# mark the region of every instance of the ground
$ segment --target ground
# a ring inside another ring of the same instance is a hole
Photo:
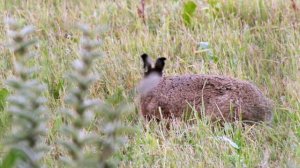
[[[59,108],[64,105],[64,98],[71,86],[64,75],[71,70],[71,62],[78,57],[78,43],[81,32],[73,28],[76,23],[86,23],[94,27],[98,25],[102,26],[103,33],[97,37],[103,41],[102,50],[104,55],[97,63],[92,72],[99,75],[99,79],[91,89],[91,96],[103,99],[107,99],[114,95],[136,104],[135,110],[128,116],[124,118],[125,123],[135,128],[135,133],[129,136],[128,142],[121,150],[114,155],[113,160],[118,160],[119,167],[299,167],[300,163],[300,31],[300,0],[293,1],[277,0],[247,0],[243,1],[233,0],[212,0],[194,1],[196,5],[195,12],[188,16],[188,21],[182,17],[184,6],[189,1],[171,0],[146,0],[144,11],[139,0],[132,1],[92,0],[85,1],[73,0],[69,1],[57,0],[47,1],[37,0],[14,0],[10,1],[0,0],[0,19],[11,16],[36,27],[36,31],[33,36],[40,42],[31,49],[40,56],[28,62],[41,68],[36,78],[48,85],[48,91],[46,95],[49,100],[49,134],[47,139],[50,149],[43,161],[49,167],[60,167],[56,157],[65,151],[58,147],[57,141],[62,135],[58,132],[63,120]],[[139,56],[143,53],[147,53],[154,58],[162,56],[167,58],[164,75],[197,74],[215,74],[224,75],[250,81],[258,86],[274,103],[274,117],[271,124],[249,125],[243,126],[239,123],[217,126],[205,118],[197,119],[195,123],[189,124],[182,122],[174,124],[168,129],[164,127],[164,123],[149,123],[143,120],[139,112],[135,88],[142,77],[142,62]],[[0,89],[6,88],[5,81],[12,73],[12,60],[11,53],[6,49],[4,44],[7,39],[5,28],[1,23],[0,28]],[[5,135],[9,134],[12,124],[8,113],[0,107],[0,140],[2,144]],[[97,128],[96,122],[91,127]],[[0,145],[1,152],[5,145]],[[0,158],[5,154],[0,152]]]

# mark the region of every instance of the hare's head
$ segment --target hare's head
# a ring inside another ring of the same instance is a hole
[[[162,76],[162,72],[164,67],[166,58],[165,57],[161,57],[157,59],[154,66],[153,65],[151,58],[145,53],[141,55],[142,61],[143,59],[144,76],[144,77],[148,77],[151,74],[156,74],[160,76]]]

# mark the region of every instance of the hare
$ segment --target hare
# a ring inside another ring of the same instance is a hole
[[[184,113],[193,109],[197,111],[201,118],[201,115],[205,115],[213,121],[217,121],[232,122],[238,120],[254,122],[269,121],[272,119],[272,108],[273,106],[270,100],[264,96],[262,92],[254,85],[249,82],[218,75],[197,75],[199,74],[167,77],[163,77],[163,69],[165,64],[166,58],[162,57],[158,58],[153,67],[151,59],[146,53],[140,56],[142,57],[144,68],[144,78],[140,83],[138,90],[140,93],[140,100],[141,112],[144,117],[148,119],[154,119],[158,120],[163,119],[182,118]]]

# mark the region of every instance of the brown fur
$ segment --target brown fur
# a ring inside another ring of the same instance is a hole
[[[158,84],[148,91],[141,94],[141,107],[142,115],[147,118],[154,118],[159,119],[164,118],[168,119],[175,118],[181,118],[184,112],[194,107],[199,114],[204,114],[209,117],[214,121],[219,120],[231,122],[236,120],[253,121],[270,121],[272,118],[272,104],[270,100],[266,98],[258,88],[252,84],[248,82],[222,76],[206,75],[183,75],[185,76],[164,77],[160,77]]]

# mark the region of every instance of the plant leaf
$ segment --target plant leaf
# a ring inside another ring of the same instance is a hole
[[[3,88],[0,90],[0,111],[3,111],[5,106],[6,100],[7,97],[9,93],[7,89]]]
[[[182,17],[183,19],[185,24],[189,26],[191,25],[192,21],[192,17],[194,14],[197,6],[193,1],[189,1],[185,3],[184,4]]]
[[[13,150],[10,150],[8,154],[7,154],[3,160],[2,165],[1,163],[0,168],[11,168],[15,167],[15,162],[16,164],[17,160],[26,158],[25,154],[20,150],[15,149],[11,149]]]

